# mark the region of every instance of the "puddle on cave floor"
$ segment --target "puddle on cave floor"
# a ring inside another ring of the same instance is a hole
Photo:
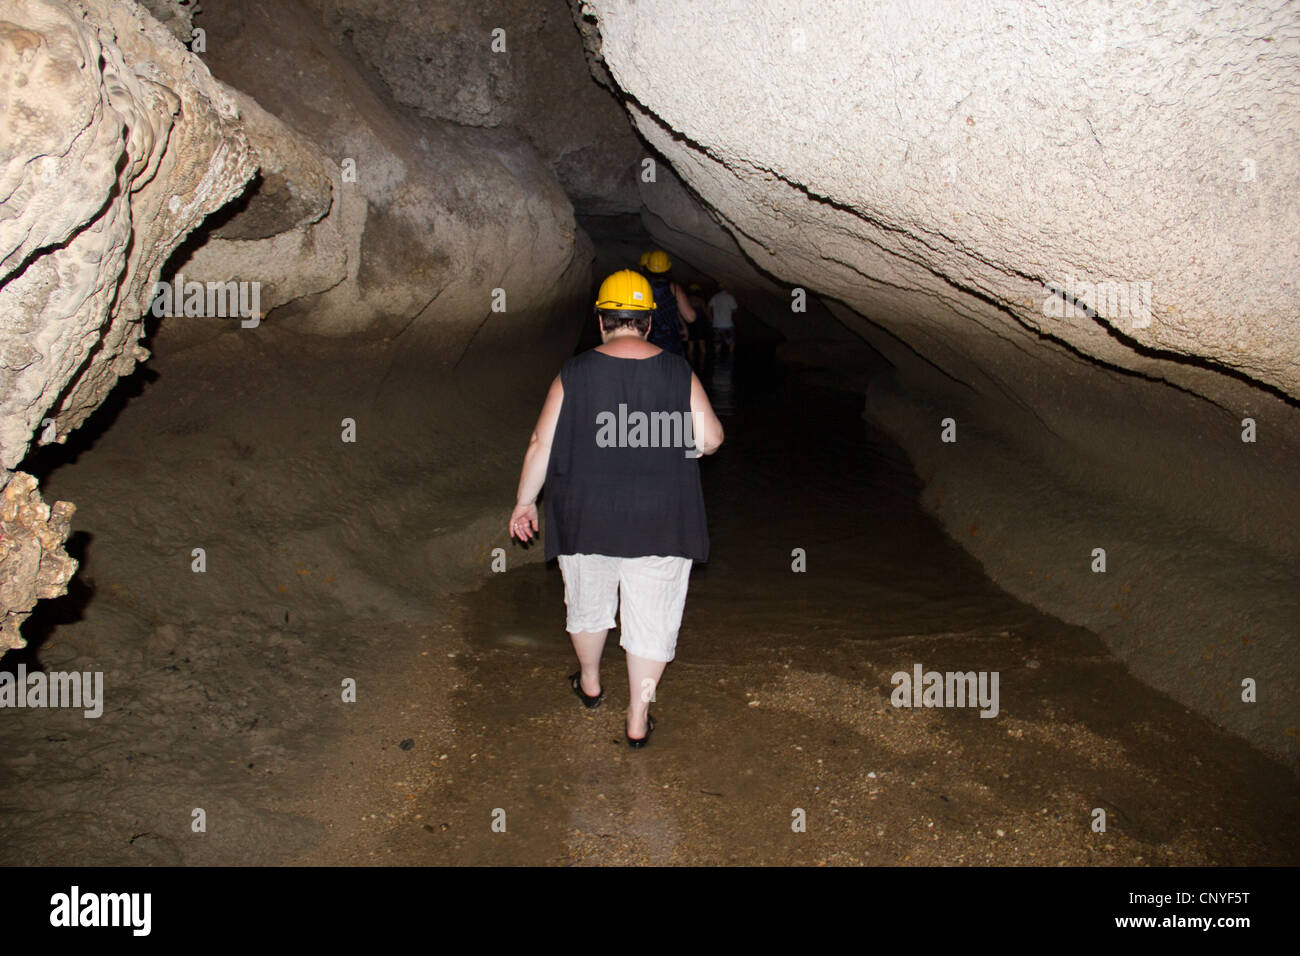
[[[703,374],[724,417],[728,441],[703,469],[712,547],[710,562],[694,569],[678,649],[652,706],[658,729],[646,750],[632,753],[621,739],[628,687],[616,629],[605,646],[605,705],[585,711],[564,683],[575,666],[565,633],[562,582],[556,565],[525,564],[492,578],[479,591],[456,596],[453,618],[474,651],[456,701],[459,769],[420,798],[424,833],[392,836],[392,862],[499,863],[803,863],[1046,864],[1296,863],[1296,785],[1288,770],[1129,676],[1096,636],[1042,614],[1008,596],[920,509],[918,481],[900,450],[860,418],[861,398],[793,381],[778,371],[767,348]],[[1000,713],[986,720],[974,709],[892,708],[890,675],[920,662],[928,671],[998,671]],[[795,547],[807,553],[806,573],[790,570]],[[1107,832],[1092,832],[1095,808],[1107,812]],[[491,831],[489,823],[504,810],[505,833]],[[802,810],[807,831],[794,829]]]

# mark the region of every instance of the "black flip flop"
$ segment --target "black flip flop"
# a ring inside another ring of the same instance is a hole
[[[603,687],[600,694],[592,696],[588,695],[582,690],[581,683],[581,671],[569,676],[569,682],[571,687],[574,692],[581,700],[584,706],[589,709],[594,709],[600,706],[603,699]]]
[[[647,727],[645,735],[640,738],[633,738],[629,735],[625,733],[629,747],[633,749],[641,749],[646,745],[655,727],[655,721],[653,716],[648,715],[647,720]]]

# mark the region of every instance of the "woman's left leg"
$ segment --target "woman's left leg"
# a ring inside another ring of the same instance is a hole
[[[569,633],[581,670],[580,686],[584,694],[597,697],[603,690],[599,675],[599,666],[608,630],[614,625],[614,614],[618,604],[618,575],[619,559],[595,554],[559,555],[558,561],[564,582],[567,613],[566,629]]]

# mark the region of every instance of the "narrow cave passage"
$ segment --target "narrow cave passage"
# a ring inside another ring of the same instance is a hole
[[[699,368],[727,429],[726,452],[707,460],[703,471],[715,556],[694,570],[678,653],[656,693],[656,746],[642,755],[628,752],[621,737],[628,687],[616,629],[604,654],[605,703],[595,712],[582,711],[562,683],[573,657],[564,630],[564,589],[557,566],[532,563],[454,597],[453,628],[464,637],[448,721],[458,729],[444,759],[424,762],[394,753],[373,761],[380,779],[400,774],[408,800],[385,799],[377,787],[361,788],[388,808],[388,819],[347,828],[306,862],[386,860],[397,864],[776,865],[1180,865],[1215,860],[1283,861],[1296,852],[1275,826],[1294,812],[1287,773],[1133,677],[1095,635],[1043,614],[1004,593],[919,505],[920,484],[901,449],[860,418],[861,396],[838,383],[776,362],[777,337],[754,322],[736,355]],[[917,663],[935,671],[1001,670],[1004,714],[987,722],[974,710],[899,711],[889,704],[892,675]],[[1122,833],[1094,841],[1072,807],[1087,793],[1128,822]],[[413,736],[416,751],[443,748],[419,711],[402,716],[390,736]],[[511,807],[508,840],[477,825],[498,807]],[[1235,786],[1243,776],[1274,782],[1276,792],[1245,795]],[[798,807],[819,824],[806,833],[792,832],[789,816]],[[818,567],[793,573],[791,547],[802,547]]]

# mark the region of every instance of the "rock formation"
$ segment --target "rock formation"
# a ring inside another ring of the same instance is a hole
[[[558,182],[528,141],[514,129],[465,127],[404,108],[372,74],[342,54],[315,12],[297,0],[271,5],[239,0],[206,2],[197,21],[207,33],[206,64],[266,109],[250,113],[249,136],[276,152],[247,208],[231,212],[180,271],[215,280],[237,272],[266,282],[270,308],[287,303],[274,320],[299,331],[338,336],[412,334],[454,358],[492,313],[494,290],[505,290],[505,322],[547,306],[575,256],[573,209]],[[490,63],[489,34],[478,45],[482,64]]]
[[[614,98],[591,82],[583,65],[583,46],[565,4],[515,0],[487,5],[463,0],[416,5],[402,0],[308,0],[308,5],[319,12],[337,45],[352,52],[381,79],[397,101],[424,116],[470,126],[511,127],[521,130],[546,161],[580,213],[601,214],[638,211],[635,168],[646,155]]]
[[[237,195],[255,171],[255,159],[239,125],[235,99],[156,20],[132,3],[110,0],[61,3],[50,0],[0,1],[0,80],[4,110],[0,120],[0,427],[0,459],[5,484],[21,483],[6,501],[5,554],[5,641],[12,644],[32,596],[49,597],[68,579],[53,549],[66,533],[70,505],[55,503],[50,520],[31,479],[11,472],[37,437],[43,443],[61,440],[88,417],[116,382],[149,354],[138,343],[155,283],[169,254],[202,219]]]

